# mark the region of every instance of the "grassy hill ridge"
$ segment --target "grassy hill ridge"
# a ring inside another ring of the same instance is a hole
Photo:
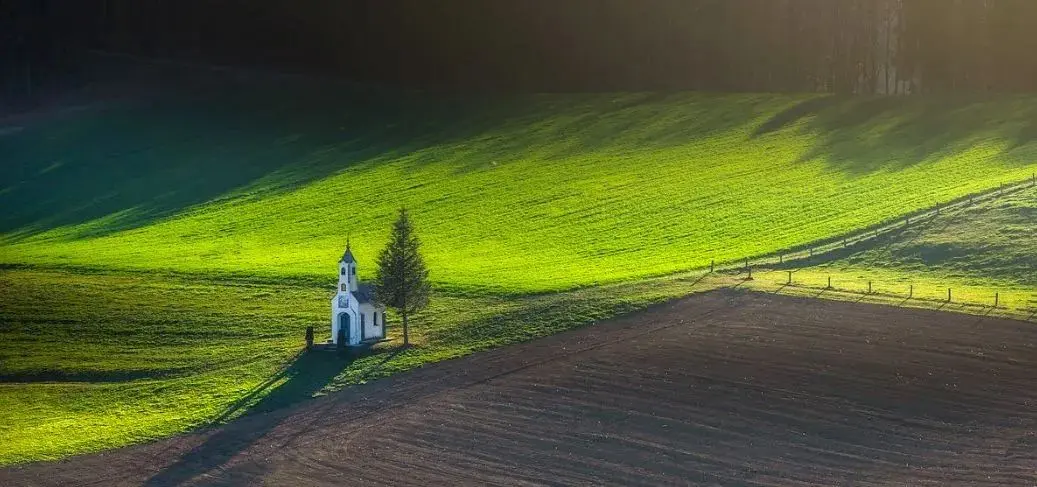
[[[911,301],[927,300],[948,309],[1032,319],[1037,312],[1037,243],[1033,237],[1037,232],[1037,187],[1029,187],[1007,195],[941,213],[867,243],[862,247],[821,257],[814,262],[799,266],[795,271],[795,281],[804,285],[822,286],[829,275],[837,289],[864,292],[870,281],[875,292],[906,299],[912,285],[915,290]],[[783,282],[784,270],[780,270],[780,277],[763,271],[756,274],[762,285],[779,280]],[[952,289],[952,302],[945,305],[948,287]],[[997,298],[998,309],[992,309]]]
[[[431,362],[544,336],[716,286],[780,287],[786,271],[761,269],[752,285],[733,275],[673,275],[678,271],[821,241],[962,196],[1028,177],[1037,169],[1037,96],[978,99],[821,97],[804,95],[626,94],[453,97],[275,86],[186,95],[77,113],[44,122],[0,129],[0,344],[0,465],[50,459],[137,443],[286,404]],[[912,227],[911,231],[949,230],[900,242],[901,232],[870,243],[891,242],[858,255],[826,255],[796,274],[797,281],[814,286],[833,273],[839,286],[858,288],[873,278],[882,290],[967,284],[984,301],[996,290],[1011,290],[1010,305],[1023,310],[1033,304],[1031,191],[940,216],[940,225]],[[368,278],[396,207],[411,207],[437,288],[430,309],[414,319],[414,348],[395,355],[384,349],[352,361],[297,355],[307,325],[326,338],[327,302],[346,235],[351,235],[363,276]]]
[[[0,137],[5,153],[18,155],[21,170],[0,195],[15,212],[6,219],[0,263],[74,264],[197,272],[216,270],[269,276],[325,276],[350,234],[361,262],[372,262],[396,207],[411,207],[425,243],[433,278],[439,286],[523,293],[555,290],[653,276],[776,251],[865,227],[936,203],[1029,176],[1037,166],[1037,97],[1008,97],[980,100],[924,98],[873,99],[783,95],[643,94],[561,95],[453,99],[411,94],[406,99],[348,94],[327,97],[256,92],[189,99],[158,107],[120,108]],[[110,167],[122,168],[114,180],[106,183]],[[103,148],[83,144],[101,138]]]

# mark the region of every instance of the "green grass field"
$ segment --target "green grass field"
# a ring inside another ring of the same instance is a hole
[[[788,280],[787,271],[793,270],[793,286],[779,292],[801,292],[813,295],[827,286],[827,279],[831,276],[833,289],[856,299],[867,293],[869,281],[875,299],[895,304],[945,309],[979,314],[1031,319],[1037,314],[1037,218],[1037,188],[1030,188],[918,221],[911,226],[865,242],[861,246],[819,257],[815,260],[757,270],[752,287],[774,291]],[[951,288],[951,301],[947,302],[947,289]]]
[[[286,404],[423,364],[549,334],[734,281],[732,277],[674,273],[786,249],[844,234],[944,201],[1028,177],[1037,169],[1037,97],[881,99],[778,95],[661,94],[544,95],[454,98],[314,86],[303,90],[275,86],[122,104],[0,130],[0,337],[0,464],[50,459],[144,441]],[[347,363],[324,355],[297,358],[305,327],[315,325],[322,340],[337,260],[349,235],[365,279],[399,206],[410,208],[423,241],[437,296],[415,323],[418,347],[397,355],[387,348]],[[1033,288],[1033,241],[1018,237],[1032,228],[1032,206],[1022,205],[1004,221],[972,226],[969,212],[943,230],[821,263],[796,275],[802,282],[837,271],[841,283],[866,274],[898,286],[914,278],[975,283],[980,294],[1012,284],[1023,296]]]
[[[707,290],[725,282],[722,277],[700,281],[672,278],[522,297],[437,294],[426,311],[415,319],[412,338],[418,346],[397,354],[390,345],[353,360],[342,360],[334,354],[316,353],[299,356],[306,326],[315,325],[327,336],[325,303],[332,290],[322,285],[237,281],[195,275],[187,276],[116,273],[79,274],[35,269],[0,269],[0,285],[4,290],[0,324],[0,465],[51,459],[140,442],[235,418],[242,414],[266,411],[347,386],[438,361],[566,330],[693,292]]]
[[[422,97],[404,105],[331,98],[326,102],[290,99],[264,103],[257,93],[180,101],[167,107],[117,108],[27,129],[0,139],[0,153],[12,154],[15,164],[0,195],[2,206],[14,209],[4,221],[0,263],[24,263],[325,279],[350,234],[359,260],[370,263],[385,240],[390,220],[398,206],[410,207],[423,238],[433,278],[438,286],[522,293],[559,290],[670,273],[793,247],[874,224],[961,195],[1029,177],[1037,167],[1037,98],[1016,97],[982,101],[930,99],[867,99],[766,95],[542,95],[503,100],[431,101]]]

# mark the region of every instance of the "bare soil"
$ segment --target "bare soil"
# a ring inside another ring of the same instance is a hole
[[[685,299],[587,328],[431,366],[280,411],[247,417],[221,428],[96,455],[0,470],[0,485],[454,485],[459,484],[546,485],[610,484],[639,485],[1037,485],[1037,327],[1023,322],[929,311],[719,290]]]

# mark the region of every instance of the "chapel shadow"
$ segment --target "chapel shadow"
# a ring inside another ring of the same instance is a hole
[[[177,461],[149,479],[145,485],[152,486],[170,486],[179,485],[222,465],[276,428],[282,419],[276,415],[262,418],[250,418],[254,415],[273,412],[311,398],[353,362],[352,358],[344,358],[334,353],[314,352],[301,352],[290,365],[224,410],[214,421],[218,423],[240,415],[244,417],[221,427],[201,444],[185,454]],[[255,398],[264,395],[261,400],[250,406]]]

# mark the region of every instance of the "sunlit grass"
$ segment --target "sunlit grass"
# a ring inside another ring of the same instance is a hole
[[[391,345],[349,362],[329,353],[315,353],[292,362],[302,348],[305,327],[315,326],[318,342],[328,338],[325,304],[334,288],[307,284],[283,285],[212,279],[206,276],[132,275],[117,273],[75,274],[27,269],[0,271],[0,283],[4,290],[0,315],[0,465],[57,458],[136,443],[235,418],[248,411],[265,411],[429,363],[563,331],[726,282],[723,277],[697,282],[673,278],[519,298],[470,295],[435,294],[429,309],[413,320],[412,338],[417,346],[401,354],[391,355]],[[398,336],[398,327],[391,327],[389,336]]]
[[[300,152],[278,169],[222,196],[125,229],[118,226],[137,209],[10,240],[0,255],[0,262],[206,272],[220,271],[271,277],[326,277],[350,234],[361,263],[370,263],[385,240],[389,220],[397,207],[411,207],[437,286],[459,289],[481,288],[508,293],[549,291],[665,274],[798,246],[891,219],[903,214],[1029,176],[1037,167],[1037,144],[1019,136],[1031,123],[1025,116],[1037,103],[1028,98],[972,103],[922,99],[897,102],[800,96],[683,94],[658,97],[644,95],[532,96],[525,102],[533,108],[513,117],[501,114],[481,128],[470,128],[460,137],[436,136],[436,127],[429,128],[428,142],[357,158],[350,134]],[[285,175],[317,168],[327,175],[273,192]],[[177,166],[178,145],[167,154],[169,167]],[[818,104],[813,113],[797,114],[798,106]],[[143,117],[139,123],[148,128],[164,122]],[[149,157],[164,153],[162,145],[149,149]],[[268,146],[266,139],[256,139],[257,152]],[[361,266],[362,277],[370,276],[372,265]],[[234,158],[252,157],[244,148]],[[376,144],[378,133],[364,135]]]
[[[1028,178],[1037,167],[1037,97],[980,100],[831,98],[787,95],[534,95],[499,100],[435,101],[424,95],[401,99],[313,96],[312,100],[262,94],[179,100],[170,108],[114,109],[0,136],[0,208],[0,263],[15,264],[0,271],[0,464],[57,458],[135,443],[286,404],[429,363],[570,329],[692,292],[739,282],[727,275],[681,277],[672,273],[825,240],[1005,182]],[[1002,307],[1018,314],[1033,304],[1035,243],[1032,192],[951,214],[865,251],[797,270],[791,292],[823,296],[827,278],[853,300],[872,282],[874,294],[893,304],[914,283],[914,302],[938,307],[947,287],[955,288],[952,304],[989,302],[1000,291]],[[363,277],[369,277],[396,208],[409,206],[420,233],[436,290],[431,307],[414,321],[416,348],[394,355],[384,349],[347,363],[327,354],[297,357],[307,325],[324,337],[336,261],[350,235]],[[774,292],[787,279],[784,269],[762,270],[745,286]]]
[[[72,453],[113,447],[183,431],[215,417],[217,411],[270,377],[297,350],[302,329],[324,315],[324,309],[306,305],[327,295],[324,291],[286,286],[210,283],[203,279],[181,280],[164,276],[89,275],[21,270],[0,271],[0,285],[4,290],[0,312],[0,406],[0,463],[55,458]]]
[[[1037,188],[1029,188],[1019,192],[939,215],[865,244],[859,251],[831,259],[823,258],[805,267],[792,263],[779,269],[758,269],[748,287],[787,293],[823,295],[831,280],[832,291],[844,292],[862,299],[881,299],[889,303],[1032,319],[1037,310],[1037,227]],[[793,286],[784,287],[788,282],[791,269]]]

